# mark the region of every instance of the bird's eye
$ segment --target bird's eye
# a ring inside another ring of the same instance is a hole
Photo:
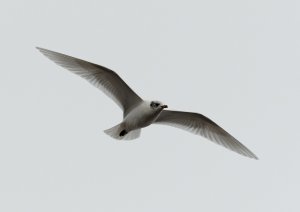
[[[157,108],[160,104],[155,102],[151,102],[150,106],[154,108]]]

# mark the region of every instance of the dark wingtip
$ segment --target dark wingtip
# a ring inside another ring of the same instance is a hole
[[[255,160],[259,160],[259,159],[255,154],[251,152],[251,154],[245,155],[245,156]]]
[[[46,50],[40,47],[35,47],[39,52],[43,53],[43,51]]]

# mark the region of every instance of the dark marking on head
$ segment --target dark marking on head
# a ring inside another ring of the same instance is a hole
[[[150,104],[150,107],[156,109],[154,108],[158,108],[159,107],[161,103],[156,101],[152,101]]]

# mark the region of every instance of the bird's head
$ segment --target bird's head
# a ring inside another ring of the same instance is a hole
[[[161,102],[157,101],[151,101],[149,106],[151,106],[149,107],[153,110],[163,110],[164,109],[169,107]]]

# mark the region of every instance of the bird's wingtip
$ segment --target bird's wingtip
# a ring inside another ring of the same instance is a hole
[[[35,48],[40,51],[46,50],[40,47],[36,46]]]
[[[254,159],[255,160],[259,160],[259,159],[253,152],[250,156],[249,154],[248,157]]]

